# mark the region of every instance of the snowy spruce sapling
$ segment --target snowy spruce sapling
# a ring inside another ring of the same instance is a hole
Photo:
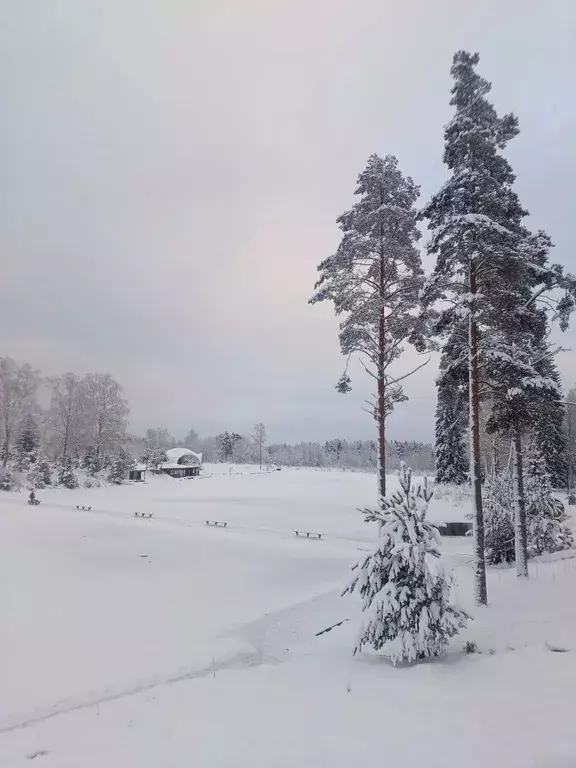
[[[27,486],[31,489],[41,490],[51,485],[52,479],[52,466],[46,457],[40,456],[34,465],[33,464],[27,475]]]
[[[359,592],[365,617],[354,653],[369,645],[380,651],[395,664],[401,662],[412,662],[440,655],[445,651],[450,638],[456,635],[470,617],[452,601],[452,577],[441,561],[438,529],[426,520],[426,513],[432,494],[425,479],[423,485],[417,487],[412,484],[412,471],[403,464],[398,474],[400,486],[398,491],[381,500],[381,509],[363,511],[367,522],[378,522],[381,526],[379,538],[372,552],[354,566],[354,575],[343,594]]]

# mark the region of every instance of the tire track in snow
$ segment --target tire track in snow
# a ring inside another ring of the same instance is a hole
[[[242,639],[254,647],[252,651],[241,651],[230,656],[211,661],[210,663],[166,676],[156,676],[121,687],[112,687],[83,696],[66,698],[52,704],[35,709],[28,713],[17,713],[0,718],[0,735],[27,728],[55,717],[94,707],[103,704],[134,696],[159,688],[190,680],[203,678],[220,671],[257,666],[262,664],[280,662],[285,656],[285,634],[281,645],[274,648],[266,639],[268,631],[272,628],[277,629],[283,620],[289,619],[291,631],[296,623],[292,619],[306,607],[339,594],[333,584],[322,591],[250,622],[240,625],[223,637]]]

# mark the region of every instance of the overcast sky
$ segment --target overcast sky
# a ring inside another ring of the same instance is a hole
[[[556,244],[553,258],[576,270],[576,52],[576,3],[567,0],[90,0],[0,0],[0,84],[2,103],[0,126],[0,354],[35,363],[45,373],[109,371],[123,384],[132,409],[132,429],[165,425],[179,435],[194,425],[203,435],[227,428],[246,430],[256,421],[265,421],[274,440],[371,437],[374,422],[360,409],[369,387],[359,372],[354,393],[340,396],[333,389],[343,367],[330,305],[307,306],[319,262],[338,245],[337,215],[351,205],[356,176],[372,152],[397,154],[402,169],[421,184],[423,204],[443,180],[442,129],[449,116],[450,62],[455,49],[480,51],[480,73],[492,80],[496,109],[518,114],[522,132],[509,149],[522,201],[531,212],[531,226],[546,228]],[[402,439],[431,439],[434,403],[434,362],[405,386],[412,402],[400,405],[390,421],[390,436]],[[566,385],[576,380],[575,352],[558,357]],[[569,331],[563,343],[576,349],[576,332]]]

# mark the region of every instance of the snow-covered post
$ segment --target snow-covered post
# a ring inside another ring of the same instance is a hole
[[[516,426],[513,432],[514,460],[514,506],[515,514],[514,518],[515,534],[515,555],[517,576],[525,578],[529,577],[528,565],[527,525],[526,514],[523,471],[522,452],[521,430]]]

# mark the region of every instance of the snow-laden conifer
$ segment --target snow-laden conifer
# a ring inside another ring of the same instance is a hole
[[[40,456],[37,460],[31,467],[27,475],[27,485],[32,489],[43,489],[51,485],[52,479],[52,467],[46,456]]]
[[[394,663],[415,661],[442,654],[448,645],[449,639],[465,626],[468,615],[453,601],[451,576],[441,560],[440,537],[437,528],[427,521],[426,513],[432,494],[425,482],[417,487],[412,484],[412,472],[403,465],[399,473],[400,490],[381,500],[379,510],[363,510],[366,520],[380,523],[380,536],[372,551],[353,568],[353,578],[344,593],[359,593],[365,618],[354,653],[368,645],[380,651]]]
[[[486,554],[486,562],[490,564],[513,563],[515,558],[514,502],[513,493],[513,482],[509,472],[505,472],[491,475],[487,478],[484,489],[485,542]]]
[[[108,478],[112,483],[120,484],[127,478],[129,471],[135,467],[135,461],[131,454],[126,449],[122,449],[116,455],[110,467]]]
[[[570,548],[574,545],[572,533],[566,522],[567,518],[562,504],[554,497],[550,474],[547,469],[545,458],[536,445],[530,446],[525,486],[528,548],[530,556],[535,556]]]
[[[59,484],[69,489],[75,489],[79,485],[77,476],[74,469],[74,465],[73,460],[68,456],[64,456],[60,462],[58,472],[58,480]]]
[[[402,354],[405,343],[414,331],[419,292],[423,279],[420,253],[416,245],[421,235],[417,227],[416,201],[419,195],[419,188],[411,178],[403,175],[393,154],[382,158],[373,153],[358,179],[355,204],[338,218],[342,239],[335,253],[321,262],[318,268],[320,275],[310,302],[332,301],[337,315],[342,317],[339,336],[342,353],[349,359],[357,355],[365,369],[375,381],[375,401],[369,405],[378,425],[378,480],[380,498],[386,494],[386,445],[385,420],[395,403],[406,399],[399,381],[406,376],[391,375],[389,368]],[[352,386],[347,369],[335,387],[341,393],[349,392]]]

